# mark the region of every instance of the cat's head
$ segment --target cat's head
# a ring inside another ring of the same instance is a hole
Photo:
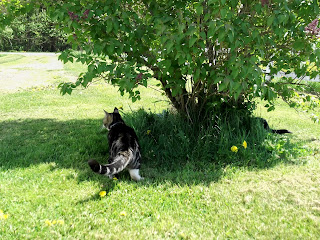
[[[104,110],[105,114],[103,121],[103,127],[108,128],[106,129],[110,130],[110,127],[115,124],[119,122],[119,123],[123,123],[124,122],[121,117],[119,113],[119,110],[116,108],[114,108],[114,112],[113,113],[109,113]]]

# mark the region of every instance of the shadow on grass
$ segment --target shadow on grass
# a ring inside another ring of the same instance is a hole
[[[104,180],[104,184],[101,190],[107,192],[104,194],[106,195],[100,196],[100,192],[93,195],[89,196],[85,199],[78,201],[77,204],[82,204],[93,201],[97,201],[101,199],[101,197],[103,197],[107,196],[112,193],[112,191],[116,188],[117,184],[114,180],[112,181],[110,180],[106,180],[105,182]],[[98,181],[102,181],[101,179]]]
[[[143,160],[141,171],[141,175],[148,180],[141,184],[156,184],[164,182],[169,182],[180,185],[207,184],[217,181],[227,173],[227,169],[237,169],[241,168],[254,169],[270,168],[280,163],[296,163],[289,159],[295,159],[300,153],[295,149],[300,149],[297,145],[290,143],[289,138],[270,135],[270,134],[263,135],[256,133],[251,129],[240,131],[223,130],[219,127],[215,127],[216,123],[209,126],[192,129],[191,125],[168,114],[162,115],[155,115],[141,110],[124,116],[126,123],[135,128],[141,144]],[[107,178],[93,173],[87,164],[87,159],[95,159],[102,163],[107,163],[108,147],[106,134],[100,131],[101,119],[92,119],[61,121],[50,119],[25,119],[27,120],[5,121],[0,122],[0,156],[1,162],[0,166],[2,171],[17,168],[25,168],[38,164],[55,162],[55,168],[74,168],[78,173],[77,181],[97,181],[105,185],[106,191],[112,191],[114,184]],[[128,173],[124,172],[120,174],[120,181],[131,181]],[[230,152],[231,145],[237,145],[240,150],[236,153]],[[244,149],[241,145],[243,140],[248,141],[248,148]],[[97,199],[99,195],[94,195],[91,200]]]

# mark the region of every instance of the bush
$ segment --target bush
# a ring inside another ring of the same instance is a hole
[[[87,71],[79,75],[78,81],[59,84],[61,92],[70,94],[77,87],[88,87],[94,79],[100,78],[118,87],[121,94],[128,92],[133,101],[140,99],[140,92],[137,88],[142,85],[148,87],[152,76],[157,80],[160,87],[178,112],[182,113],[191,120],[211,111],[222,112],[229,108],[247,109],[248,115],[254,107],[257,99],[267,100],[268,111],[275,109],[274,102],[281,97],[293,107],[301,107],[300,102],[310,102],[312,96],[300,95],[300,101],[291,102],[291,99],[296,98],[300,85],[300,78],[307,76],[312,79],[320,74],[320,53],[318,37],[320,30],[318,26],[319,7],[316,1],[309,0],[303,1],[260,0],[248,1],[203,0],[195,1],[115,1],[111,0],[97,1],[56,1],[28,0],[26,4],[20,5],[10,1],[4,4],[4,14],[0,15],[0,24],[7,24],[19,14],[45,6],[50,17],[58,22],[68,38],[73,50],[68,49],[58,57],[65,62],[79,61],[88,65]],[[287,73],[295,72],[297,79],[282,76],[282,82],[273,81],[279,71]],[[314,102],[319,103],[318,97]]]

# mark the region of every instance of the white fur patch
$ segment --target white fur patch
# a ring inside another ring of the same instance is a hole
[[[130,175],[133,180],[138,181],[143,180],[143,179],[139,174],[139,169],[130,169],[128,170],[130,174]]]

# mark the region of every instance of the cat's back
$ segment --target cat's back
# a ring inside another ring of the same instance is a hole
[[[109,144],[111,144],[116,141],[128,146],[129,148],[130,146],[133,147],[138,141],[138,139],[136,134],[133,128],[130,127],[123,123],[119,124],[118,124],[111,128],[108,135],[109,140]]]

